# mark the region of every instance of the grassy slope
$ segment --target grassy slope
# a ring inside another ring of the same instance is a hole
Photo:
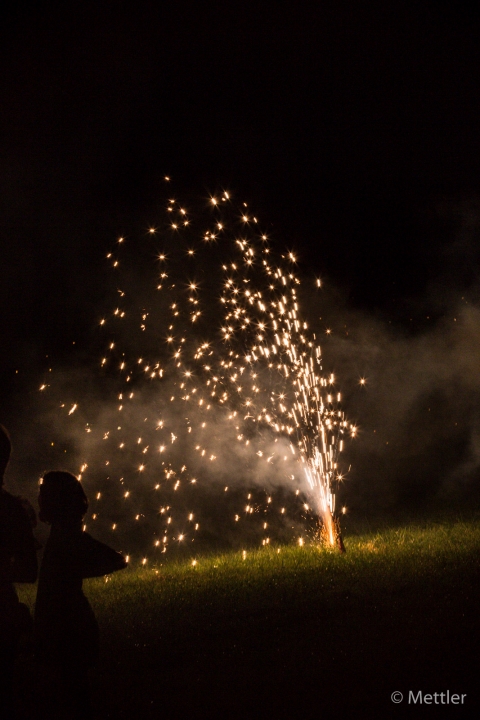
[[[155,569],[129,570],[107,579],[84,583],[102,628],[103,656],[96,673],[97,703],[102,717],[175,718],[319,717],[319,710],[334,709],[344,713],[367,709],[383,717],[404,717],[389,699],[393,690],[449,691],[468,693],[469,710],[479,697],[475,690],[480,623],[478,617],[478,591],[480,575],[480,521],[468,521],[398,529],[348,539],[346,556],[312,547],[271,549],[249,552],[243,561],[240,553],[200,558],[196,567],[186,563],[168,564]],[[414,707],[409,712],[425,718],[430,709]],[[22,589],[23,599],[33,599],[33,592]],[[456,717],[456,710],[450,706],[449,717]]]

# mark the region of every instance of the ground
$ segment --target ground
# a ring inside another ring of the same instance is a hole
[[[480,518],[469,519],[401,527],[346,538],[347,555],[311,546],[271,548],[248,552],[244,560],[241,552],[198,558],[195,567],[190,560],[118,573],[110,578],[85,582],[86,590],[102,629],[102,657],[92,676],[97,718],[227,719],[282,718],[321,718],[332,711],[337,718],[474,717],[479,704],[478,677],[480,557]],[[35,718],[32,688],[28,652],[19,674],[23,716]],[[408,692],[439,693],[466,694],[463,704],[431,704],[408,704]],[[390,698],[394,690],[403,692],[404,702],[395,705]],[[35,590],[22,588],[23,599],[32,604]]]

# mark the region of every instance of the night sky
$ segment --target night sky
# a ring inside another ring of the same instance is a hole
[[[19,405],[26,404],[48,362],[78,362],[78,348],[87,347],[104,295],[105,253],[118,235],[146,232],[164,210],[165,175],[171,176],[175,196],[205,197],[223,187],[253,207],[276,239],[299,252],[300,273],[319,273],[345,312],[345,323],[337,313],[338,326],[370,322],[392,327],[396,343],[413,343],[401,352],[404,364],[418,353],[427,332],[450,338],[450,315],[463,297],[475,306],[478,293],[480,185],[479,16],[453,3],[354,3],[282,3],[278,5],[222,3],[18,3],[3,17],[0,47],[2,69],[0,235],[0,396],[3,406],[0,421],[13,425]],[[425,357],[436,358],[432,343]],[[464,351],[448,356],[454,364]]]

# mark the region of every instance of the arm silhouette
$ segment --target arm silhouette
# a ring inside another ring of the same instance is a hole
[[[82,550],[79,568],[82,578],[87,578],[100,577],[127,568],[127,562],[121,554],[100,541],[96,540],[87,533],[82,533]]]
[[[10,511],[5,519],[5,529],[4,533],[5,543],[5,552],[9,559],[9,581],[16,583],[34,583],[37,578],[38,569],[35,542],[32,531],[31,523],[19,499],[11,496]]]

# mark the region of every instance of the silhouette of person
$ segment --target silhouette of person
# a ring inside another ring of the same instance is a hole
[[[14,669],[19,640],[22,633],[30,628],[31,618],[27,607],[20,603],[13,583],[35,583],[37,575],[37,564],[35,540],[33,536],[32,527],[36,522],[33,508],[25,501],[8,493],[3,486],[4,476],[11,455],[11,443],[9,435],[5,428],[0,425],[0,669],[0,717],[9,719],[14,717],[13,689]]]
[[[83,578],[102,576],[125,568],[127,564],[122,555],[83,531],[82,522],[88,507],[88,501],[80,481],[69,472],[53,471],[45,474],[41,483],[39,497],[40,519],[52,526],[45,549],[40,571],[34,619],[37,660],[42,664],[55,669],[60,679],[60,698],[46,695],[49,706],[46,710],[48,718],[62,702],[76,718],[92,717],[88,677],[88,670],[98,657],[99,636],[98,625],[92,609],[82,589]]]

